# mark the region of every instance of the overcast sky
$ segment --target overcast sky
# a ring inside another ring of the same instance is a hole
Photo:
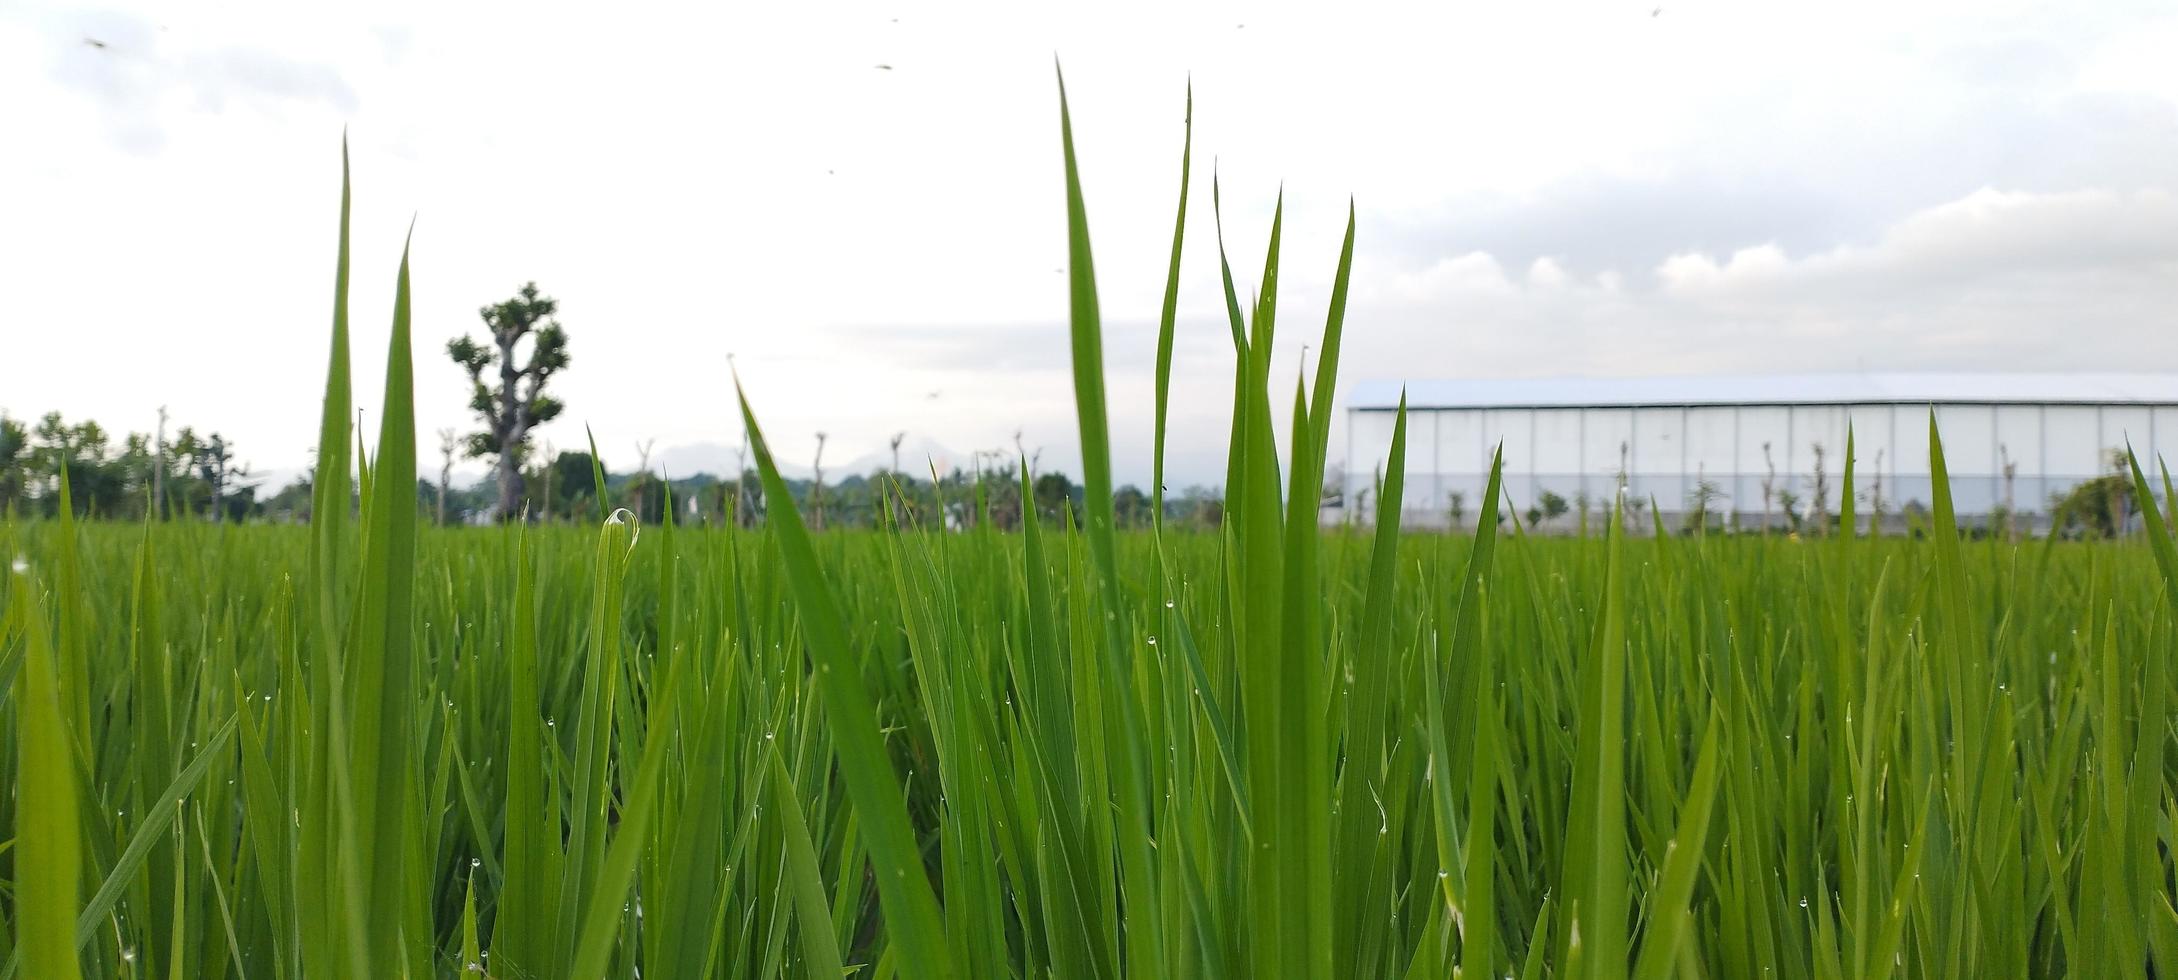
[[[178,422],[226,433],[261,471],[306,465],[322,390],[344,126],[353,154],[357,403],[373,426],[401,236],[413,216],[419,438],[465,422],[465,381],[442,347],[528,279],[561,301],[574,364],[555,384],[569,410],[540,437],[572,448],[591,424],[611,465],[632,466],[636,442],[655,438],[660,459],[687,468],[740,442],[726,360],[732,354],[779,455],[806,459],[819,430],[831,433],[828,471],[881,452],[893,431],[954,455],[1022,442],[1078,476],[1066,333],[1064,213],[1053,55],[1067,69],[1103,301],[1118,477],[1148,479],[1155,321],[1178,186],[1184,93],[1194,81],[1196,162],[1175,373],[1171,484],[1214,483],[1222,473],[1231,350],[1219,292],[1208,180],[1217,161],[1236,276],[1254,281],[1278,187],[1287,199],[1278,377],[1290,379],[1321,325],[1349,195],[1360,219],[1343,378],[1668,374],[1867,369],[2178,370],[2178,14],[2169,3],[1436,3],[1425,9],[1131,5],[710,4],[693,7],[410,4],[13,3],[0,18],[0,409],[149,431],[163,403]]]

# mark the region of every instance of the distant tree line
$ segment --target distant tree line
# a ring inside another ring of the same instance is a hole
[[[145,433],[126,433],[117,440],[95,420],[70,423],[56,412],[44,415],[34,425],[0,414],[0,512],[47,515],[58,513],[61,474],[65,469],[75,510],[81,514],[133,520],[155,511],[162,518],[191,518],[216,522],[245,520],[263,512],[247,467],[238,461],[234,444],[217,432],[201,433],[184,425],[170,441]]]
[[[962,529],[986,524],[1000,530],[1017,530],[1028,512],[1054,526],[1081,519],[1085,491],[1062,472],[1041,472],[1032,477],[1025,507],[1017,462],[975,471],[955,469],[936,478],[888,469],[821,482],[816,477],[783,479],[797,509],[812,526],[870,528],[890,521],[920,527]],[[702,473],[670,480],[648,469],[605,474],[607,501],[598,502],[594,461],[588,452],[561,451],[548,464],[523,468],[519,476],[521,495],[514,506],[534,521],[579,522],[595,520],[615,509],[626,508],[647,525],[666,521],[669,493],[673,519],[679,524],[754,526],[769,510],[760,479],[752,468],[735,477]],[[1167,525],[1216,527],[1222,508],[1221,494],[1205,487],[1191,487],[1166,501]],[[494,515],[502,482],[495,477],[465,489],[448,489],[448,522],[480,522]],[[1114,490],[1115,519],[1122,528],[1147,527],[1151,524],[1151,496],[1129,484]],[[437,488],[427,487],[425,501],[435,508]]]
[[[312,488],[307,474],[269,493],[238,459],[234,443],[222,435],[183,426],[164,444],[154,434],[128,433],[117,440],[96,421],[69,422],[52,412],[33,424],[0,415],[0,513],[50,517],[58,511],[60,471],[66,467],[75,511],[82,516],[137,521],[154,512],[162,519],[220,522],[304,522],[311,516]],[[1029,512],[1052,526],[1081,519],[1084,490],[1062,472],[1035,473],[1024,506],[1018,463],[1002,463],[978,471],[955,469],[937,478],[885,469],[829,481],[788,477],[786,488],[805,518],[828,527],[875,527],[891,520],[918,527],[961,529],[987,524],[999,530],[1017,530]],[[644,464],[632,472],[606,472],[606,501],[598,502],[593,459],[588,452],[561,451],[548,462],[518,469],[512,510],[535,522],[587,523],[624,507],[648,525],[667,520],[668,495],[676,524],[754,526],[769,509],[754,469],[731,478],[704,473],[668,480]],[[448,451],[441,482],[419,479],[416,499],[425,523],[474,524],[493,521],[506,503],[507,482],[498,471],[463,487],[452,483]],[[1210,488],[1190,487],[1167,500],[1167,526],[1217,526],[1222,496]],[[1114,491],[1115,517],[1122,528],[1148,527],[1151,520],[1151,497],[1130,484]]]

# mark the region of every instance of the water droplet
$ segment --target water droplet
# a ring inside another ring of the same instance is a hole
[[[472,870],[481,866],[481,862],[480,858],[472,858],[471,864]]]
[[[1799,906],[1803,909],[1807,909],[1809,906],[1809,900],[1805,897],[1799,898]]]
[[[1174,600],[1168,599],[1165,603],[1165,608],[1170,609],[1175,608],[1175,604]]]
[[[1147,645],[1155,647],[1159,641],[1156,636],[1152,635],[1147,638]]]

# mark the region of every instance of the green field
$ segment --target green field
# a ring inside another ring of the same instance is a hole
[[[426,530],[416,508],[406,262],[397,294],[382,427],[352,511],[345,201],[314,523],[309,528],[10,520],[0,527],[11,566],[0,630],[6,749],[0,756],[6,970],[15,977],[1122,977],[2115,977],[2178,973],[2170,752],[2178,554],[2160,514],[2120,543],[1962,541],[1940,493],[1927,539],[1683,537],[1636,525],[1584,540],[1498,532],[1491,492],[1477,538],[1317,527],[1347,262],[1325,331],[1300,333],[1322,356],[1286,404],[1269,355],[1278,323],[1276,235],[1248,311],[1230,288],[1237,389],[1223,524],[1217,532],[1114,532],[1099,323],[1086,217],[1068,145],[1073,350],[1087,490],[1082,523],[946,533],[900,519],[879,530],[810,533],[785,505],[754,530],[632,525]],[[1378,504],[1395,517],[1401,497],[1397,442]],[[788,496],[760,440],[755,454],[774,501]],[[1169,385],[1169,303],[1158,390]]]

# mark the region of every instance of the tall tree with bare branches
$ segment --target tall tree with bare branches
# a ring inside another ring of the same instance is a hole
[[[436,520],[438,525],[443,527],[446,522],[446,508],[450,485],[450,475],[455,451],[459,443],[456,429],[450,427],[438,429],[442,462],[438,487]]]
[[[465,454],[472,458],[494,458],[498,494],[496,514],[501,521],[518,517],[523,497],[522,465],[533,429],[560,415],[564,405],[544,392],[550,378],[569,364],[566,335],[556,318],[557,302],[540,294],[533,281],[507,301],[481,308],[480,316],[490,332],[490,346],[481,345],[465,335],[448,343],[449,357],[468,372],[473,389],[470,407],[485,428],[469,436]],[[484,371],[497,364],[497,386],[486,383]],[[526,361],[518,357],[518,347],[525,338],[531,338]]]

